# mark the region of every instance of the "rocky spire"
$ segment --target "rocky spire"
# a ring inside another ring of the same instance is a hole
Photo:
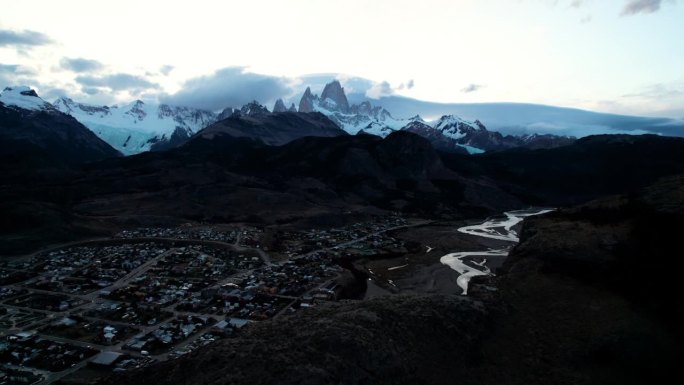
[[[311,92],[310,87],[307,87],[300,101],[299,106],[299,112],[314,112],[314,101],[316,98]]]
[[[345,113],[349,113],[350,107],[348,101],[345,94],[344,90],[339,81],[335,80],[326,85],[321,95],[321,99],[325,102],[331,100],[338,111]]]
[[[275,113],[286,112],[287,110],[287,109],[282,99],[279,98],[275,103],[273,108],[273,112]]]

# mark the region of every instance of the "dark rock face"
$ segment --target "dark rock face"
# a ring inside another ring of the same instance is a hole
[[[314,101],[318,98],[311,93],[310,87],[307,87],[299,103],[299,112],[307,113],[314,112]]]
[[[141,100],[137,100],[128,112],[127,110],[126,114],[135,118],[136,120],[141,121],[145,118],[147,114],[146,113],[143,108],[144,104]]]
[[[350,107],[343,88],[339,82],[336,80],[326,84],[321,95],[321,99],[325,104],[327,99],[333,101],[333,106],[336,107],[333,111],[337,110],[343,113],[349,113]]]
[[[297,112],[297,108],[296,108],[294,103],[293,102],[289,108],[288,107],[288,112]]]
[[[155,141],[150,150],[153,151],[162,151],[167,150],[178,147],[184,144],[191,138],[192,134],[190,131],[182,127],[176,127],[176,128],[170,137],[163,136],[160,140]]]
[[[21,91],[20,94],[25,96],[38,97],[38,94],[34,91],[36,90],[31,89],[26,91]]]

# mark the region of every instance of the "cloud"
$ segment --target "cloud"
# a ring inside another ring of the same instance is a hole
[[[175,67],[171,65],[165,65],[160,68],[159,72],[165,76],[168,76],[169,74]]]
[[[391,86],[386,80],[382,82],[376,83],[370,88],[366,92],[366,96],[373,99],[378,99],[384,96],[393,95],[394,91]]]
[[[382,97],[390,96],[394,94],[398,91],[406,89],[410,89],[414,87],[414,83],[413,78],[406,83],[400,83],[397,87],[392,87],[389,82],[385,81],[379,82],[370,82],[370,86],[366,89],[365,93],[366,97],[374,99],[378,99]]]
[[[210,75],[194,78],[185,82],[181,90],[174,94],[161,96],[160,101],[168,104],[215,110],[220,110],[227,107],[239,107],[255,99],[262,104],[272,103],[278,98],[284,97],[292,93],[288,79],[284,78],[247,72],[245,67],[228,67],[218,70]]]
[[[68,58],[64,57],[60,62],[61,68],[75,72],[93,72],[104,68],[103,64],[95,60],[86,59],[82,58]]]
[[[30,68],[15,64],[0,64],[0,90],[7,86],[32,84],[33,82],[32,76],[35,76],[36,72]]]
[[[663,1],[661,0],[629,0],[625,6],[622,11],[621,15],[634,15],[642,13],[646,14],[655,12],[659,10]]]
[[[462,89],[461,88],[461,92],[466,93],[470,93],[475,92],[479,90],[484,87],[483,85],[475,84],[470,84]]]
[[[53,43],[53,40],[46,35],[39,32],[26,30],[22,31],[0,30],[0,47],[9,46],[19,46],[23,47],[30,46],[36,46],[45,45]]]
[[[19,65],[15,65],[3,64],[0,63],[0,73],[10,73],[14,74],[19,68]]]
[[[123,73],[118,73],[98,77],[89,75],[77,76],[74,80],[82,86],[82,91],[92,95],[92,88],[107,88],[113,91],[127,91],[132,94],[138,94],[147,89],[160,89],[159,85],[148,80],[140,76]]]
[[[623,95],[626,98],[647,98],[661,100],[668,100],[679,97],[684,97],[684,81],[667,83],[658,83],[650,85],[635,93]]]
[[[87,94],[88,95],[96,95],[100,93],[100,90],[97,88],[86,87],[82,87],[81,89],[83,93]]]

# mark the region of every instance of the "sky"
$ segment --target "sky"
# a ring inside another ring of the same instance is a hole
[[[307,84],[319,93],[326,79],[338,78],[348,92],[361,92],[371,99],[391,95],[445,103],[516,102],[546,104],[622,114],[684,118],[684,1],[668,0],[346,0],[154,1],[0,0],[0,87],[20,84],[33,87],[47,100],[66,95],[78,101],[96,104],[122,103],[138,98],[217,110],[227,106],[238,106],[252,99],[271,104],[278,97],[295,102]]]

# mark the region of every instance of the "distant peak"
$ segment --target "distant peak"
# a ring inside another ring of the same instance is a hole
[[[34,90],[26,86],[13,86],[11,87],[6,87],[0,94],[0,102],[7,106],[11,106],[27,110],[46,110],[53,109],[52,105],[40,98]]]
[[[301,99],[300,98],[299,108],[299,112],[306,112],[304,113],[314,112],[314,100],[316,99],[312,93],[310,87],[307,87]]]
[[[244,116],[250,116],[268,114],[270,113],[268,109],[255,100],[243,106],[240,110],[240,114]]]
[[[38,94],[34,90],[27,86],[10,86],[12,87],[7,87],[3,90],[3,94],[7,93],[10,94],[17,94],[30,97],[34,97],[39,98]]]
[[[286,112],[287,110],[287,108],[283,100],[279,98],[275,103],[273,108],[273,112],[275,113]]]
[[[333,107],[341,112],[345,113],[349,112],[350,107],[343,88],[338,80],[334,80],[326,85],[321,95],[321,99],[325,102],[329,100],[333,102],[333,105],[329,107]]]

